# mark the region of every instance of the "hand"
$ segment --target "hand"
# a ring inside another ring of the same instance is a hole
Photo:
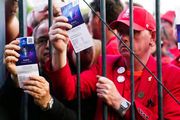
[[[30,26],[34,28],[35,27],[43,20],[47,18],[48,18],[48,2],[46,1],[41,3],[36,7],[35,7],[33,11],[28,15],[28,26]],[[61,4],[53,0],[53,16],[58,16],[60,15],[60,11],[59,7],[60,5],[58,4]]]
[[[4,63],[5,63],[8,70],[13,76],[16,76],[17,75],[16,66],[16,62],[17,62],[20,55],[20,54],[16,52],[20,50],[20,47],[18,46],[19,44],[19,40],[15,40],[13,41],[7,45],[5,46],[4,59]]]
[[[116,110],[118,110],[120,106],[121,101],[124,99],[120,94],[117,89],[115,85],[112,81],[105,77],[99,76],[97,76],[98,80],[97,85],[96,83],[97,90],[96,88],[97,94],[98,97],[103,99],[103,101]]]
[[[30,75],[29,80],[27,80],[23,81],[23,87],[24,91],[31,95],[34,99],[35,103],[41,107],[42,108],[47,108],[48,106],[48,102],[49,102],[51,98],[49,84],[45,79],[46,78],[39,76],[37,76],[33,75],[35,76],[31,76]]]
[[[63,16],[58,16],[60,17],[55,18],[53,25],[50,27],[49,36],[50,36],[50,40],[54,47],[58,52],[66,52],[67,47],[69,40],[67,32],[67,30],[72,28],[72,24],[71,26],[68,22],[67,24],[68,20],[67,18]]]

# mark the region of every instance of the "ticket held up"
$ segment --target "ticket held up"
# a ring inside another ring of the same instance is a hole
[[[32,37],[23,37],[19,38],[16,39],[19,39],[20,43],[19,42],[20,50],[19,52],[20,56],[18,62],[16,64],[18,80],[20,88],[24,87],[23,86],[22,81],[27,80],[28,80],[30,75],[39,75],[39,71],[37,62],[37,58],[34,44],[34,38]]]
[[[62,7],[61,6],[61,11],[63,15],[64,16],[68,18],[68,23],[70,23],[73,27],[72,29],[68,30],[68,35],[72,44],[73,47],[76,53],[77,53],[90,47],[93,46],[93,41],[92,37],[89,32],[87,27],[82,17],[80,9],[78,4],[74,6],[72,3],[70,3],[66,5]]]

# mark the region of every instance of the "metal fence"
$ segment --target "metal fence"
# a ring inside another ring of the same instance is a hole
[[[157,69],[158,73],[157,74],[158,76],[153,75],[149,69],[144,65],[145,69],[152,74],[153,78],[154,76],[158,83],[158,102],[159,120],[163,120],[163,108],[162,99],[163,101],[162,92],[163,88],[173,97],[164,86],[162,86],[161,79],[162,79],[161,60],[161,52],[160,31],[160,1],[156,0],[156,5],[155,3],[156,9],[156,27],[157,41],[156,45],[157,49]],[[134,59],[139,59],[133,53],[133,44],[134,46],[133,39],[134,34],[133,31],[133,9],[132,11],[133,1],[129,0],[130,16],[130,31],[129,29],[131,45],[129,49],[131,53],[131,81],[131,99],[132,97],[131,104],[131,115],[132,120],[135,120],[135,113],[134,100],[135,96],[134,89]],[[0,68],[0,86],[2,86],[4,81],[5,71],[5,67],[3,63],[3,54],[5,43],[5,13],[5,0],[1,0],[0,3],[0,8],[2,17],[0,20],[0,28],[1,26],[0,33],[1,42],[0,47],[0,63],[1,61]],[[102,76],[106,76],[106,46],[105,48],[106,42],[106,32],[104,28],[109,27],[106,23],[105,18],[106,20],[106,7],[105,9],[106,2],[105,0],[101,0],[101,13],[102,27],[102,55],[103,66],[102,67],[103,72]],[[25,36],[27,35],[26,31],[27,33],[26,18],[26,1],[22,0],[19,0],[19,10],[20,32],[20,36]],[[77,69],[78,73],[77,80],[78,78],[77,84],[77,88],[78,94],[77,92],[78,100],[78,120],[81,120],[81,111],[80,107],[81,105],[80,96],[81,98],[80,89],[80,55],[81,54],[77,53]],[[24,107],[24,119],[27,120],[28,113],[27,108],[27,96],[25,93],[24,102],[25,106]],[[49,20],[50,26],[52,23],[52,1],[48,0],[49,2],[49,6],[48,4],[49,10]],[[103,120],[107,120],[108,113],[107,111],[107,107],[104,103]],[[87,2],[84,0],[83,1],[89,6]],[[115,36],[120,39],[120,37],[116,35]],[[138,61],[142,63],[140,60]]]

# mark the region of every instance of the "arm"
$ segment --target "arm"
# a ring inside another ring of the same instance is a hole
[[[27,17],[27,22],[28,26],[34,28],[43,20],[47,18],[48,18],[48,3],[49,2],[45,1],[41,3],[30,12]],[[53,0],[53,15],[55,16],[59,15],[60,11],[59,10],[59,3],[58,3]]]
[[[98,80],[97,85],[96,83],[97,90],[96,88],[97,94],[97,96],[102,99],[105,103],[111,107],[116,111],[118,112],[121,117],[123,117],[129,109],[130,107],[130,102],[128,101],[123,97],[121,95],[117,89],[115,85],[112,81],[105,77],[99,76],[97,76]],[[125,105],[121,103],[125,103],[123,102],[128,103]],[[121,106],[123,105],[123,107]]]
[[[21,50],[20,49],[19,45],[18,47],[19,41],[20,40],[15,40],[9,43],[9,44],[5,46],[4,58],[4,62],[6,65],[6,67],[11,74],[11,78],[12,76],[14,83],[15,81],[15,86],[18,86],[17,75],[16,66],[16,62],[17,62],[20,55],[19,54],[17,51]]]
[[[77,119],[76,114],[74,111],[66,107],[60,102],[55,98],[54,97],[54,102],[52,107],[53,108],[47,111],[45,111],[46,116],[53,120],[75,120]]]
[[[64,94],[66,97],[66,98],[70,100],[75,98],[76,96],[76,76],[71,75],[71,71],[67,62],[66,54],[67,50],[67,45],[69,41],[68,35],[66,30],[71,28],[71,25],[67,23],[67,18],[61,16],[57,18],[56,18],[54,22],[54,23],[50,29],[49,36],[50,34],[50,41],[51,41],[54,48],[52,59],[53,71],[51,69],[47,69],[48,72],[49,70],[48,76],[49,74],[57,95],[59,92]],[[81,75],[81,92],[83,93],[82,97],[89,96],[92,91],[95,91],[95,83],[97,82],[96,77],[96,71],[98,70],[90,70],[86,72],[83,72]],[[49,68],[48,64],[46,68]]]
[[[18,0],[5,0],[5,11],[6,15],[5,13],[6,17],[5,15],[6,19],[6,42],[9,43],[18,36],[19,32],[19,22],[17,17],[16,17],[18,6]]]
[[[26,92],[31,95],[34,99],[34,101],[38,106],[44,110],[44,115],[48,118],[55,120],[60,120],[58,119],[65,120],[76,120],[76,116],[75,112],[67,108],[59,101],[55,98],[54,98],[50,95],[50,91],[49,84],[45,79],[44,77],[38,76],[31,76],[28,78],[30,79],[23,82],[24,84],[23,88],[25,92]]]
[[[172,66],[170,66],[169,70],[165,72],[164,71],[164,76],[163,76],[166,81],[165,80],[164,84],[169,90],[176,99],[180,102],[180,77],[179,78],[180,73],[180,69],[176,67]],[[164,119],[168,119],[171,120],[176,119],[180,119],[180,103],[179,104],[168,94],[166,93],[168,92],[163,91],[164,95],[163,96],[163,105],[164,115]]]

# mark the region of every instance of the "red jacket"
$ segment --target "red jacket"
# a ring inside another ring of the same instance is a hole
[[[174,59],[171,63],[179,67],[180,67],[180,54],[178,57]]]
[[[157,83],[155,79],[145,70],[143,70],[142,76],[138,78],[135,77],[135,103],[136,119],[141,120],[147,119],[154,120],[158,119],[158,106]],[[49,65],[45,66],[52,80],[53,86],[56,94],[61,94],[63,93],[66,99],[70,100],[76,98],[76,76],[72,75],[68,64],[58,71],[52,72],[47,69]],[[129,77],[126,72],[120,74],[117,71],[119,67],[125,67],[124,61],[122,57],[112,56],[107,56],[107,77],[113,81],[117,88],[120,94],[128,100],[130,101],[130,81]],[[86,98],[91,97],[92,94],[96,92],[96,83],[97,81],[96,76],[97,74],[101,75],[101,61],[99,64],[95,65],[89,70],[81,73],[81,92],[82,98]],[[171,66],[167,64],[163,64],[162,68],[163,78],[162,76],[164,86],[166,86],[177,99],[180,100],[180,71],[177,67]],[[163,101],[164,119],[173,120],[180,120],[180,105],[175,102],[167,93],[166,91],[163,91]],[[98,99],[95,120],[102,120],[102,103],[101,99]],[[153,57],[150,57],[146,66],[156,75],[156,63]],[[118,114],[109,107],[108,112],[108,120],[115,120],[116,114]],[[125,82],[118,82],[117,80],[118,76],[125,76]],[[130,120],[130,111],[127,111],[125,118]]]

